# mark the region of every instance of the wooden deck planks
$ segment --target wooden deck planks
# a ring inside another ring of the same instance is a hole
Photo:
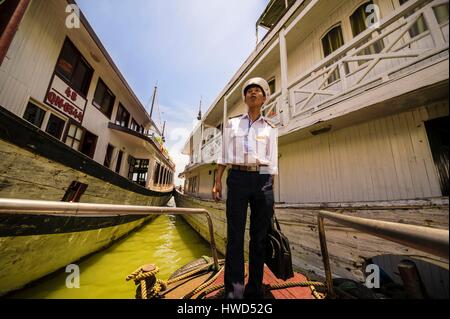
[[[311,289],[308,287],[295,287],[291,288],[283,288],[285,289],[272,290],[271,293],[275,299],[315,299],[311,292]],[[276,278],[275,276],[265,264],[264,273],[263,284],[270,284],[288,282],[300,282],[308,280],[304,275],[297,273],[291,278],[285,281]],[[224,283],[224,272],[222,271],[218,277],[210,287]],[[211,293],[206,296],[206,298],[213,298],[219,291],[219,290]],[[245,285],[248,281],[248,275],[245,277]],[[248,269],[247,263],[245,268]],[[248,274],[248,270],[246,273]]]

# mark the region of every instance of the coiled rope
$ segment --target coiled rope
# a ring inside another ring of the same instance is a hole
[[[158,297],[160,293],[166,290],[168,285],[195,275],[203,271],[207,271],[215,264],[211,262],[199,268],[193,270],[187,273],[165,281],[164,280],[156,279],[156,275],[159,271],[159,268],[155,265],[151,264],[142,266],[137,269],[125,278],[128,281],[134,279],[136,285],[140,284],[142,299],[148,299]],[[324,299],[326,295],[325,293],[321,293],[316,290],[316,287],[325,288],[326,290],[326,285],[324,283],[315,281],[302,281],[300,282],[287,282],[270,284],[265,287],[269,290],[274,290],[297,287],[309,287],[313,296],[317,299]],[[208,288],[218,277],[225,267],[222,266],[216,273],[202,284],[184,296],[183,299],[189,299],[200,292],[197,298],[202,299],[211,293],[224,287],[223,283]]]

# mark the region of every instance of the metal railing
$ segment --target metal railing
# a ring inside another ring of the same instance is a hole
[[[449,231],[447,230],[414,225],[383,221],[364,218],[351,216],[321,210],[318,214],[318,225],[320,244],[325,273],[328,292],[332,298],[334,296],[332,276],[325,234],[324,219],[326,218],[340,224],[360,231],[369,234],[425,252],[449,260]]]
[[[100,204],[82,203],[74,203],[38,200],[6,199],[0,198],[0,214],[4,213],[23,214],[50,215],[97,216],[104,216],[145,215],[161,215],[165,214],[170,215],[179,215],[202,214],[206,216],[209,228],[211,250],[214,263],[214,267],[218,270],[219,266],[217,251],[215,242],[213,225],[210,213],[204,209],[164,207],[141,206],[125,205]]]

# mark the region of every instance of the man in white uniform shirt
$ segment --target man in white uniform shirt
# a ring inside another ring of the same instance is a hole
[[[252,298],[263,298],[264,292],[263,281],[264,257],[266,238],[273,214],[274,205],[273,176],[278,173],[277,129],[265,118],[261,114],[261,108],[270,96],[270,87],[263,78],[252,78],[243,85],[242,92],[242,97],[248,108],[248,112],[240,116],[229,119],[224,128],[222,144],[222,153],[218,161],[218,169],[212,194],[214,200],[220,200],[222,196],[222,176],[226,167],[230,167],[227,179],[227,196],[226,205],[227,227],[227,243],[225,269],[225,297],[231,299]],[[251,211],[250,222],[249,273],[248,283],[244,288],[244,237],[248,203]]]

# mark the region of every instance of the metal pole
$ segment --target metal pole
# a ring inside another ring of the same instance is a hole
[[[155,99],[157,90],[157,86],[155,85],[154,89],[154,93],[153,94],[151,108],[149,116],[150,114],[150,117],[151,119],[153,111]]]
[[[0,65],[1,65],[6,55],[14,37],[19,27],[19,25],[30,3],[30,0],[20,0],[18,3],[3,32],[0,36]],[[3,3],[3,7],[4,9],[7,3]]]
[[[0,198],[0,213],[17,214],[28,214],[32,213],[38,215],[59,215],[90,216],[112,216],[135,215],[147,215],[156,214],[161,215],[166,214],[170,215],[197,214],[204,214],[207,219],[210,236],[210,243],[212,255],[214,262],[214,266],[218,271],[219,267],[218,258],[214,235],[213,223],[209,212],[204,209],[164,207],[143,206],[123,205],[102,204],[80,203],[61,202],[37,200],[9,199]]]
[[[324,211],[320,211],[318,215],[339,223],[372,235],[398,243],[407,246],[447,259],[449,259],[449,231],[447,230],[428,227],[404,224],[370,219],[351,216]]]
[[[318,226],[320,243],[321,251],[324,267],[326,278],[326,283],[329,297],[331,298],[335,298],[335,296],[333,288],[333,283],[331,269],[330,265],[328,252],[327,248],[326,237],[325,233],[323,217],[319,216],[318,217]]]

